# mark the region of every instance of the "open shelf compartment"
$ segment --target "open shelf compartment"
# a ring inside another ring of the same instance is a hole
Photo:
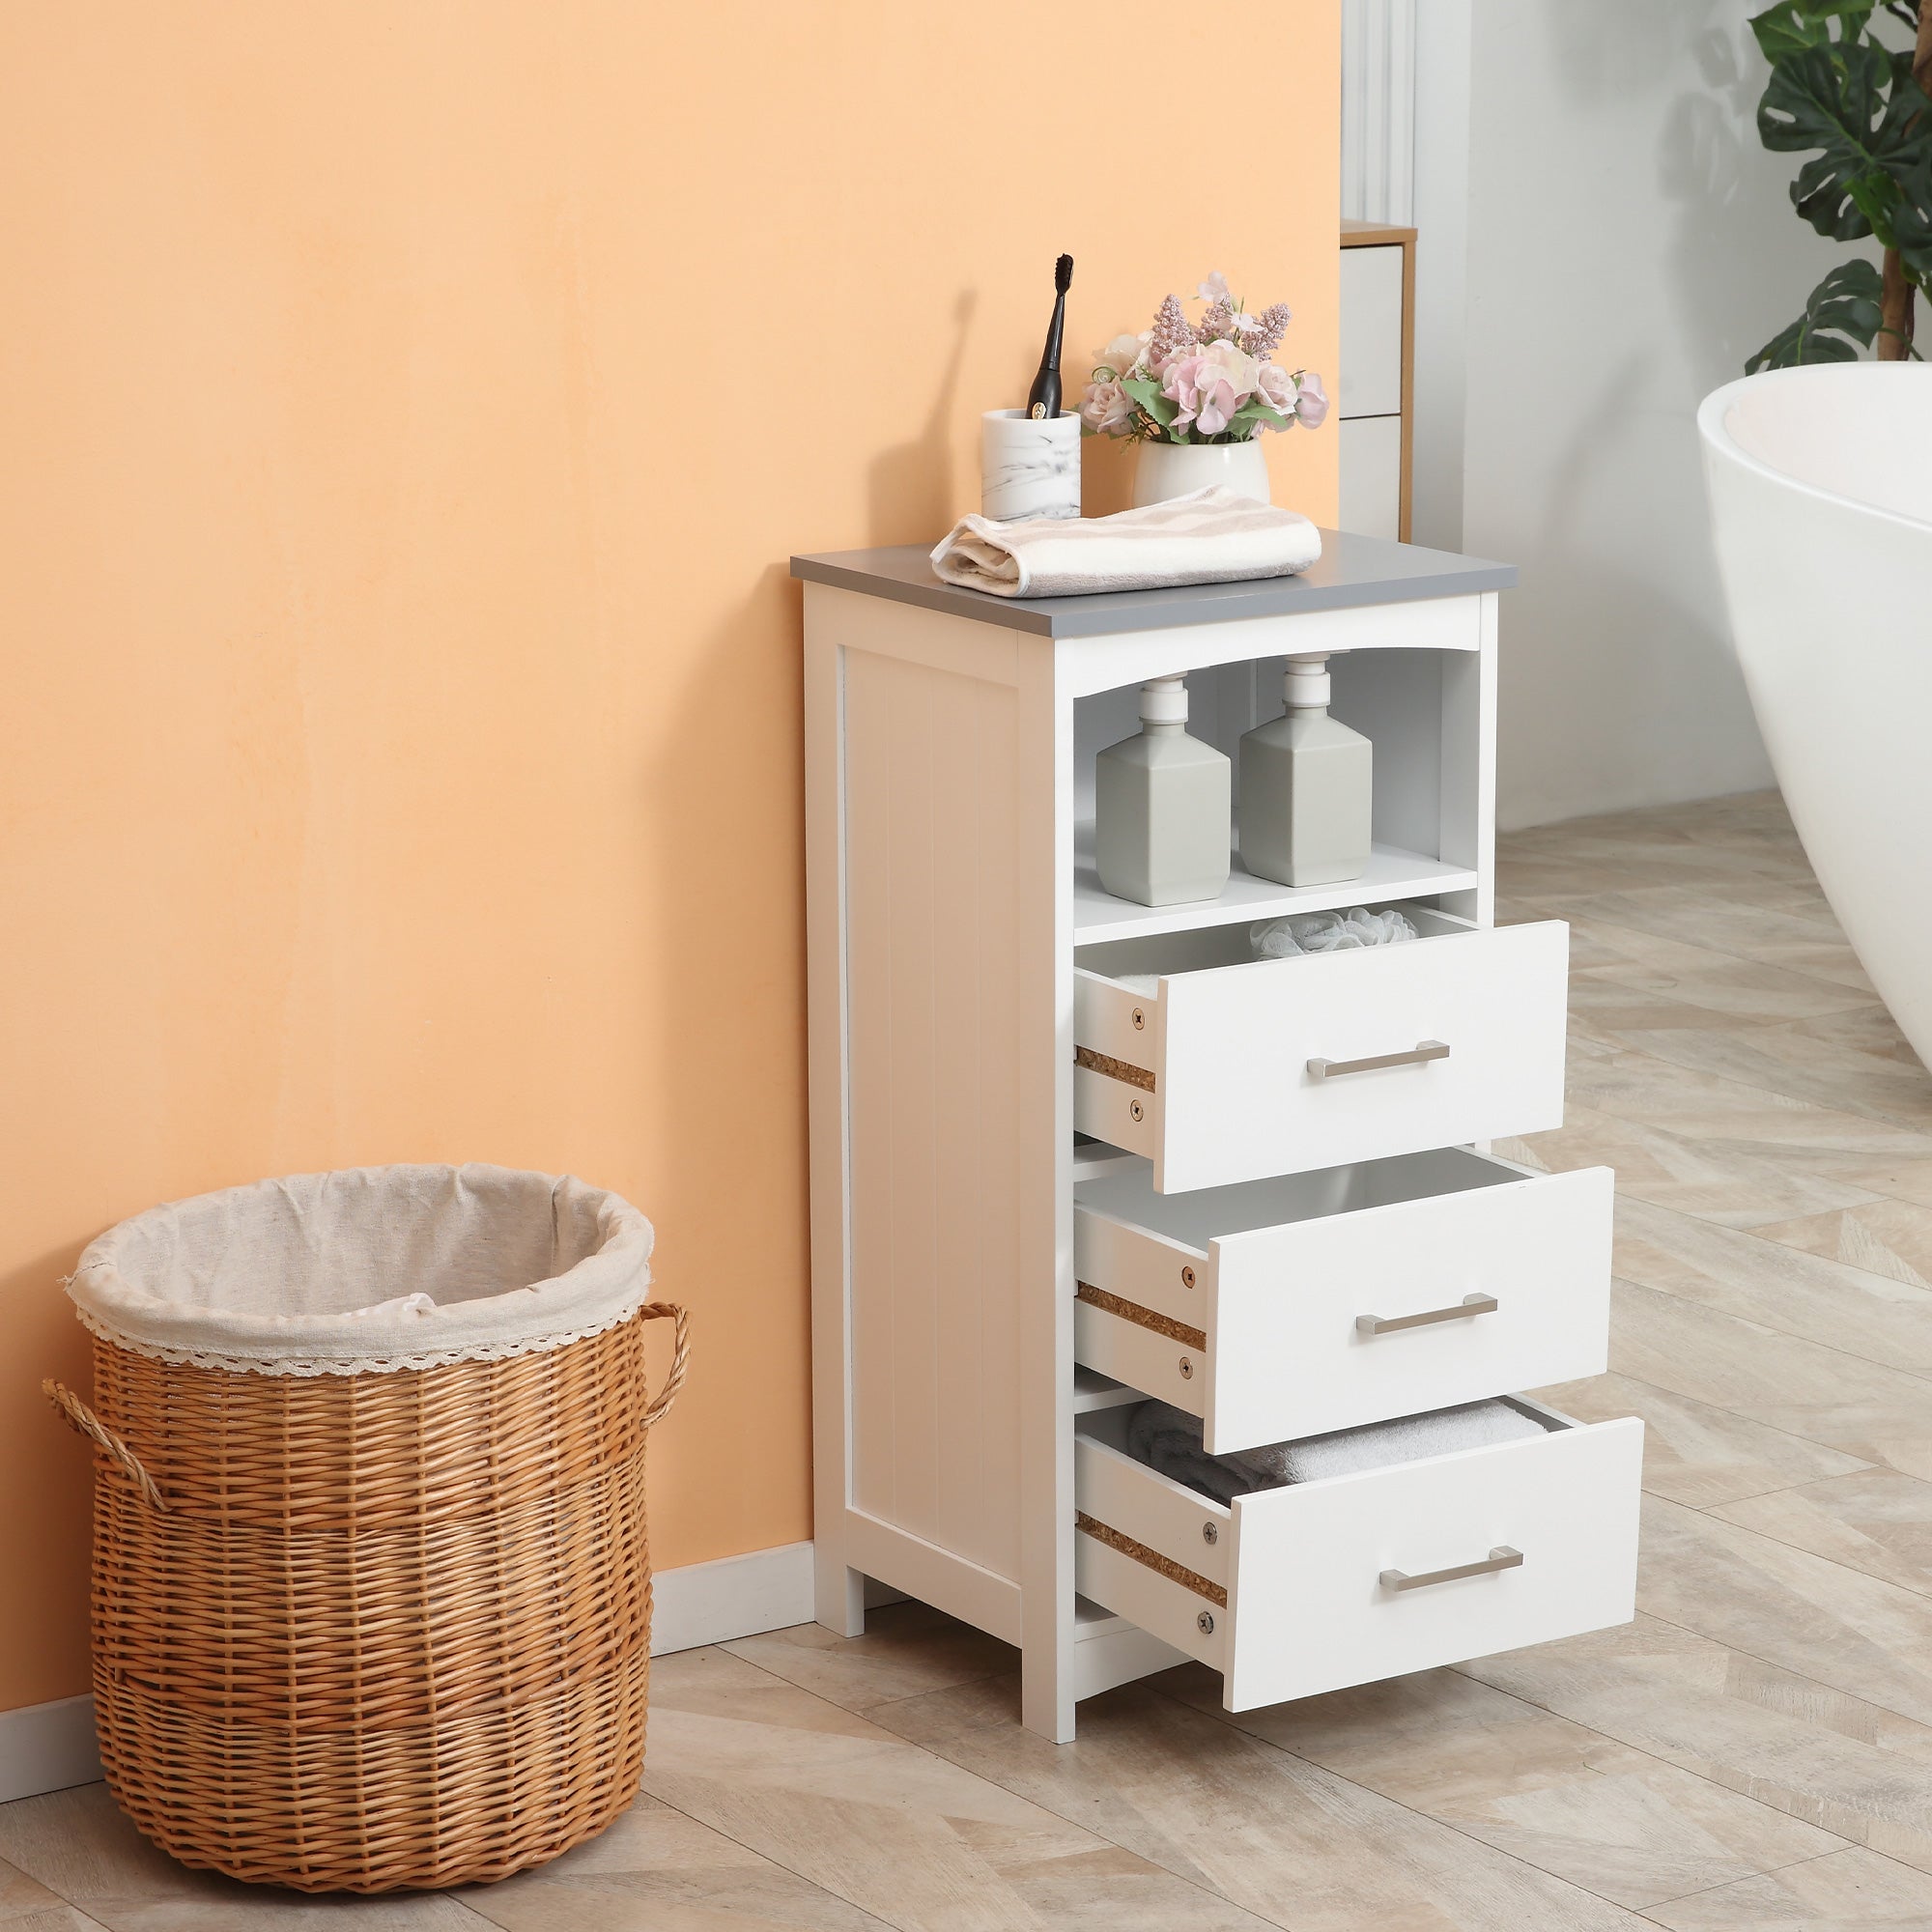
[[[1474,653],[1422,648],[1389,648],[1337,653],[1329,657],[1333,715],[1367,735],[1375,746],[1373,850],[1368,867],[1357,880],[1294,889],[1248,873],[1240,864],[1238,826],[1234,831],[1230,883],[1216,899],[1150,908],[1112,895],[1101,887],[1094,859],[1094,761],[1099,751],[1138,730],[1138,685],[1124,686],[1079,698],[1075,707],[1074,939],[1078,945],[1406,898],[1451,898],[1450,909],[1475,914],[1485,856],[1479,827],[1487,822],[1478,775],[1487,767],[1479,740],[1481,661]],[[1190,732],[1234,759],[1237,795],[1239,741],[1244,732],[1281,714],[1284,659],[1269,657],[1200,668],[1189,672]]]

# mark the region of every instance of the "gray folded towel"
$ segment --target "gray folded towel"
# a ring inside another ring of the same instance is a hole
[[[1270,1454],[1265,1450],[1250,1452],[1248,1457],[1212,1457],[1203,1450],[1203,1425],[1200,1419],[1162,1402],[1149,1400],[1132,1411],[1125,1444],[1130,1455],[1165,1476],[1225,1504],[1252,1491],[1279,1486],[1286,1478],[1252,1465],[1251,1459]]]
[[[1490,1400],[1215,1457],[1204,1452],[1202,1421],[1169,1405],[1151,1400],[1136,1407],[1127,1428],[1127,1452],[1160,1473],[1224,1504],[1252,1492],[1397,1464],[1446,1453],[1542,1435],[1546,1427],[1505,1401]]]

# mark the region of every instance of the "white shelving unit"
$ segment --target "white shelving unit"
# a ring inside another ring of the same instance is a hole
[[[1492,859],[1496,614],[1507,568],[1332,532],[1321,563],[1299,579],[1029,604],[947,588],[916,548],[793,559],[805,595],[817,1616],[856,1634],[869,1577],[1020,1646],[1025,1721],[1051,1739],[1072,1738],[1078,1699],[1191,1656],[1221,1670],[1231,1709],[1299,1695],[1627,1620],[1633,1609],[1640,1423],[1577,1424],[1517,1394],[1605,1366],[1609,1173],[1539,1176],[1488,1154],[1486,1141],[1559,1122],[1567,932],[1556,923],[1495,929]],[[1192,729],[1236,755],[1240,733],[1278,711],[1284,655],[1329,651],[1336,713],[1376,742],[1375,859],[1360,881],[1293,893],[1239,868],[1217,901],[1150,910],[1106,895],[1091,863],[1094,754],[1134,727],[1136,687],[1151,675],[1189,673]],[[1133,1406],[1150,1394],[1201,1416],[1210,1454],[1504,1397],[1514,1438],[1214,1501],[1125,1453]],[[1245,925],[1286,912],[1397,901],[1421,936],[1371,952],[1254,962]]]
[[[1340,275],[1341,374],[1336,405],[1340,464],[1340,522],[1348,528],[1375,536],[1406,539],[1410,533],[1412,489],[1414,320],[1417,236],[1414,228],[1346,219],[1342,223]]]

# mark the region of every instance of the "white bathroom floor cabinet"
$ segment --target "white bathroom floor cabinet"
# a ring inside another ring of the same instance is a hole
[[[1559,923],[1493,926],[1492,821],[1497,600],[1513,570],[1373,538],[1324,532],[1324,558],[1299,579],[1056,600],[1003,600],[940,584],[919,547],[793,558],[805,593],[816,1616],[834,1632],[859,1634],[869,1577],[1020,1646],[1025,1722],[1053,1740],[1072,1739],[1078,1699],[1193,1657],[1222,1671],[1228,1708],[1244,1709],[1620,1623],[1633,1615],[1641,1423],[1578,1424],[1517,1394],[1605,1368],[1610,1172],[1538,1175],[1492,1155],[1485,1143],[1560,1123],[1568,931]],[[1297,892],[1241,869],[1215,901],[1149,909],[1107,895],[1093,867],[1094,754],[1134,729],[1142,681],[1186,671],[1193,731],[1237,758],[1240,734],[1278,713],[1285,655],[1331,655],[1334,713],[1375,742],[1375,853],[1362,879]],[[1212,1455],[1505,1397],[1540,1434],[1213,1502],[1126,1454],[1127,1406],[1152,1395],[1200,1416]],[[1419,937],[1384,950],[1255,961],[1247,926],[1281,912],[1400,905]]]

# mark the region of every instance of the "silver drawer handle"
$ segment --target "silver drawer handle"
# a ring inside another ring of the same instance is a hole
[[[1355,1320],[1355,1328],[1363,1334],[1372,1336],[1457,1320],[1472,1318],[1498,1310],[1499,1303],[1493,1295],[1472,1293],[1464,1296],[1462,1303],[1397,1318],[1389,1318],[1369,1314],[1360,1315]]]
[[[1412,1049],[1384,1055],[1335,1062],[1324,1058],[1310,1058],[1306,1063],[1308,1074],[1317,1081],[1343,1075],[1443,1060],[1450,1056],[1450,1046],[1438,1040],[1422,1040]]]
[[[1431,1572],[1412,1575],[1392,1568],[1379,1573],[1379,1584],[1388,1590],[1400,1592],[1520,1567],[1525,1559],[1520,1551],[1508,1546],[1494,1546],[1486,1559],[1463,1565]]]

